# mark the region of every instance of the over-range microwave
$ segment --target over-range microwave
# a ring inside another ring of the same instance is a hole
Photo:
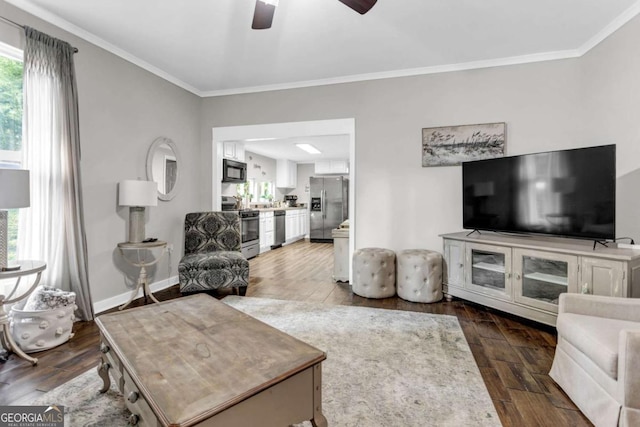
[[[223,170],[222,183],[245,183],[247,178],[247,164],[245,163],[232,160],[228,159],[223,159]]]

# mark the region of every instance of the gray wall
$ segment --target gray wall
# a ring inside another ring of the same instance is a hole
[[[584,143],[590,145],[601,142],[617,144],[617,200],[616,225],[617,237],[630,236],[640,243],[640,199],[638,190],[640,185],[640,56],[637,52],[640,35],[640,17],[636,17],[580,59],[583,86],[581,104],[584,108],[584,125],[587,130]]]
[[[298,196],[297,200],[299,204],[303,203],[307,204],[310,203],[310,177],[315,176],[315,165],[312,163],[299,163],[297,167],[297,187],[290,193]]]
[[[421,128],[433,126],[507,121],[507,155],[584,145],[584,125],[576,109],[580,104],[580,63],[574,59],[525,65],[434,75],[393,79],[204,99],[203,105],[203,150],[211,150],[210,131],[212,127],[355,117],[356,129],[356,182],[355,197],[356,247],[380,246],[398,250],[415,246],[439,250],[442,244],[438,234],[461,230],[461,167],[421,168]]]
[[[397,250],[405,248],[420,247],[439,250],[442,244],[438,234],[461,230],[461,167],[421,168],[421,131],[423,127],[503,121],[507,123],[506,155],[616,143],[618,171],[617,235],[640,238],[640,223],[637,219],[639,201],[631,189],[638,184],[640,156],[639,132],[640,102],[640,58],[635,53],[635,45],[640,36],[640,18],[637,17],[582,58],[459,72],[204,99],[202,112],[203,150],[210,150],[210,129],[215,126],[231,126],[353,117],[356,121],[356,186],[356,247],[381,246]]]
[[[0,0],[0,14],[71,42],[81,50],[76,56],[80,101],[83,185],[89,249],[89,270],[94,302],[104,300],[127,292],[115,246],[126,239],[127,210],[117,207],[116,183],[122,180],[145,176],[145,158],[148,147],[157,136],[166,136],[176,141],[181,157],[179,192],[174,200],[150,209],[147,234],[169,241],[175,248],[170,261],[159,265],[155,281],[175,275],[181,251],[184,213],[211,207],[214,196],[211,175],[219,165],[212,162],[211,127],[261,124],[326,119],[356,118],[356,156],[351,160],[356,169],[356,247],[381,246],[397,250],[416,246],[439,250],[442,244],[438,234],[461,230],[461,167],[421,168],[421,129],[425,127],[505,121],[507,125],[506,155],[611,143],[618,144],[618,234],[640,238],[639,208],[636,188],[640,178],[640,67],[640,58],[636,53],[636,43],[640,38],[640,17],[634,19],[582,58],[497,68],[211,98],[199,98],[103,50],[28,15]],[[17,39],[16,30],[0,24],[0,40],[7,42]]]
[[[157,136],[169,137],[176,143],[181,159],[178,196],[171,202],[160,201],[157,207],[148,208],[147,236],[153,236],[167,241],[175,247],[173,253],[159,264],[152,279],[158,281],[177,275],[177,264],[182,252],[184,213],[199,209],[198,170],[191,165],[198,165],[200,136],[199,119],[201,99],[100,48],[40,20],[0,0],[0,14],[16,22],[27,25],[67,41],[79,49],[75,57],[79,97],[83,192],[89,256],[89,271],[92,296],[94,303],[128,292],[131,278],[126,278],[124,273],[135,276],[137,270],[123,265],[116,244],[127,240],[128,209],[117,206],[117,182],[126,179],[146,178],[145,166],[147,150]],[[0,41],[21,46],[20,31],[0,22]]]

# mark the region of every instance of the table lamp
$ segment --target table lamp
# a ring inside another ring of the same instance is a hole
[[[127,180],[119,182],[119,206],[130,206],[129,223],[129,243],[141,243],[145,238],[145,206],[157,206],[158,195],[158,188],[157,183],[153,181],[131,180]]]
[[[8,214],[7,209],[21,208],[30,206],[30,188],[29,171],[21,169],[0,169],[0,270],[4,271],[13,270],[17,270],[21,267],[19,265],[8,267]]]

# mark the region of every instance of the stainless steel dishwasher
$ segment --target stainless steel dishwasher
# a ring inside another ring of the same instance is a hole
[[[281,247],[285,240],[285,229],[286,225],[285,220],[286,211],[282,210],[274,210],[274,245],[270,246],[273,249]]]

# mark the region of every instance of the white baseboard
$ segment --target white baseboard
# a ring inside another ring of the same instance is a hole
[[[127,302],[131,296],[132,290],[124,293],[93,303],[94,313],[98,314]],[[172,276],[167,279],[150,284],[150,288],[153,293],[170,287],[178,283],[178,276]],[[143,296],[142,288],[140,289],[137,294],[136,298],[139,298]]]

